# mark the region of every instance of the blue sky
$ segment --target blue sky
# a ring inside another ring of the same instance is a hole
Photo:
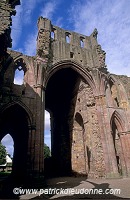
[[[130,0],[66,0],[21,0],[21,5],[16,7],[17,13],[15,17],[13,17],[12,30],[11,37],[12,35],[13,44],[12,49],[19,51],[27,55],[35,55],[36,49],[37,25],[37,20],[39,16],[42,16],[50,19],[53,24],[59,26],[64,29],[78,32],[89,36],[93,31],[96,27],[98,31],[98,42],[102,45],[102,49],[106,51],[106,62],[109,72],[117,74],[122,74],[130,76]],[[46,114],[46,143],[50,146],[49,140],[50,136],[49,135],[49,116],[50,115]]]

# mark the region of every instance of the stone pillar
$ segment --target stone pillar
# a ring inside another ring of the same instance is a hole
[[[36,127],[35,125],[29,125],[28,129],[29,127],[29,131],[28,146],[28,158],[27,163],[28,169],[27,167],[28,175],[32,175],[34,168],[34,149],[35,141]]]
[[[37,46],[37,53],[35,61],[34,71],[35,75],[35,87],[34,85],[36,96],[36,111],[35,115],[36,123],[35,145],[35,149],[34,167],[34,172],[38,173],[38,174],[43,172],[44,168],[44,136],[43,138],[44,132],[44,123],[45,103],[45,97],[44,82],[46,70],[48,66],[49,59],[50,45],[50,38],[51,24],[50,20],[46,19],[47,18],[40,17],[38,20],[38,27]]]
[[[36,126],[35,143],[35,162],[34,169],[37,173],[38,172],[42,173],[43,171],[43,155],[44,157],[43,153],[44,149],[43,143],[44,137],[43,138],[44,130],[44,107],[43,96],[44,91],[43,91],[41,86],[37,86],[36,91],[37,91],[36,104]]]
[[[43,173],[44,165],[43,160],[44,162],[43,156],[44,158],[44,136],[43,138],[44,132],[44,120],[45,102],[45,97],[44,82],[45,72],[46,68],[46,64],[45,60],[38,56],[37,56],[35,60],[35,86],[34,84],[35,92],[36,111],[35,116],[36,130],[35,137],[34,154],[34,171],[36,174],[39,173]]]

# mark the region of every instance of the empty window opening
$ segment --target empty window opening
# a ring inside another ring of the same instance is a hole
[[[117,106],[118,107],[119,107],[119,103],[117,97],[115,97],[114,100]]]
[[[80,45],[83,49],[84,45],[84,39],[82,38],[80,38]]]
[[[24,76],[24,72],[21,66],[20,66],[15,70],[14,83],[14,84],[21,85],[23,84]]]
[[[55,39],[55,34],[53,30],[51,33],[51,39],[55,40],[53,39]]]
[[[18,59],[15,63],[15,69],[14,80],[14,84],[21,85],[24,83],[24,77],[27,70],[25,62],[21,57],[20,59]]]
[[[22,93],[22,95],[25,95],[25,90],[23,90]]]
[[[78,124],[84,129],[84,126],[83,119],[80,113],[77,112],[75,116],[75,119]]]
[[[50,119],[50,113],[49,112],[45,110],[45,121],[44,136],[44,155],[46,158],[51,156],[51,134]]]
[[[14,143],[13,139],[10,134],[7,134],[6,137],[5,135],[1,141],[1,144],[4,146],[6,151],[5,164],[3,164],[3,169],[0,168],[0,170],[2,170],[6,172],[8,172],[8,176],[10,172],[11,174],[12,168],[13,159],[14,151]]]
[[[70,58],[73,58],[74,54],[73,52],[70,52]]]
[[[66,33],[66,42],[69,43],[70,43],[70,34],[68,33]]]

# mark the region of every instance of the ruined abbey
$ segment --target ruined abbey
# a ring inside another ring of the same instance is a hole
[[[10,35],[11,31],[11,16],[15,14],[15,6],[21,3],[19,0],[1,0],[0,5],[0,106],[0,141],[6,134],[10,133],[14,141],[13,174],[18,177],[29,176],[39,176],[47,173],[44,169],[44,155],[43,151],[44,137],[44,116],[45,110],[49,111],[51,118],[51,128],[52,156],[48,168],[50,174],[61,175],[84,175],[90,178],[107,178],[130,177],[130,77],[112,74],[108,71],[105,62],[105,52],[97,41],[97,32],[96,28],[90,36],[86,36],[78,33],[65,30],[52,24],[50,20],[42,17],[38,18],[37,50],[36,55],[31,57],[9,49],[12,43]],[[23,85],[18,85],[14,83],[15,70],[23,70],[24,74]]]

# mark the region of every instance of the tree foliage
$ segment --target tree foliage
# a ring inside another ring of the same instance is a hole
[[[0,165],[2,165],[6,163],[6,147],[2,145],[1,141],[0,144]]]
[[[45,143],[44,146],[44,159],[47,158],[49,158],[51,155],[50,149]]]

